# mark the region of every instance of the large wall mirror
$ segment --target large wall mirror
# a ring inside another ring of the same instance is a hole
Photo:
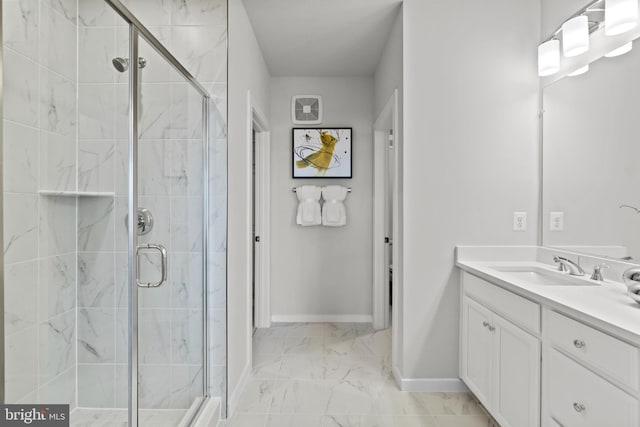
[[[543,198],[542,243],[546,246],[561,247],[592,254],[621,259],[640,264],[640,45],[636,39],[632,50],[624,55],[611,58],[603,57],[591,63],[588,73],[573,77],[565,77],[543,87],[543,154],[542,158]]]

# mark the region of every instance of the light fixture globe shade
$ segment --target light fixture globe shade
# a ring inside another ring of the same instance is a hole
[[[632,50],[632,46],[633,46],[632,42],[629,42],[615,49],[604,55],[605,57],[610,58],[616,57],[624,54],[627,53]]]
[[[581,54],[585,52],[589,49],[589,35],[588,20],[587,16],[582,15],[573,18],[565,22],[562,26],[562,34],[563,52],[565,57],[573,57]]]
[[[638,0],[605,0],[605,34],[611,36],[621,34],[630,30],[637,25],[638,17]]]
[[[560,68],[560,57],[559,40],[553,39],[543,43],[538,46],[538,75],[541,77],[548,76],[557,73]]]

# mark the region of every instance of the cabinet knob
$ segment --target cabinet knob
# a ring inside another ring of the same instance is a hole
[[[575,411],[580,413],[585,411],[586,407],[583,404],[575,402],[574,404],[573,402],[573,407]]]
[[[586,346],[585,342],[581,340],[575,339],[573,342],[573,343],[575,347],[581,349],[579,348],[584,348]]]
[[[488,329],[492,332],[495,330],[495,327],[491,325],[489,325]]]
[[[483,326],[485,327],[489,327],[490,325],[487,321],[483,321]]]

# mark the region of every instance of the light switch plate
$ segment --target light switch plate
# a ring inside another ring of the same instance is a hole
[[[549,217],[549,230],[552,231],[563,231],[564,229],[564,212],[550,212]]]
[[[514,212],[513,215],[513,231],[526,231],[527,225],[527,213],[525,212]]]

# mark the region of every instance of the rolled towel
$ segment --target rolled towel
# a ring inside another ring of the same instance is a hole
[[[343,202],[348,194],[348,190],[346,187],[335,185],[322,187],[322,196],[325,201],[322,212],[322,224],[325,226],[342,226],[346,225],[346,210]]]
[[[321,196],[321,188],[316,186],[308,185],[299,187],[296,190],[296,194],[299,202],[297,212],[296,221],[298,225],[307,226],[320,225],[322,221],[321,214],[320,198]]]

